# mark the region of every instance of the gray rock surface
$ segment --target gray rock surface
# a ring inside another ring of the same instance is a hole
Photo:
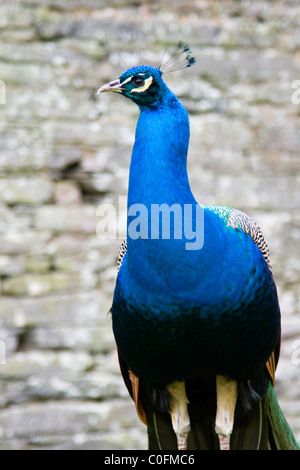
[[[138,110],[123,98],[106,95],[97,98],[94,94],[100,85],[119,76],[126,68],[143,63],[158,64],[165,48],[172,48],[181,39],[189,43],[198,62],[191,69],[166,75],[166,81],[189,110],[191,125],[189,164],[191,185],[200,203],[230,205],[245,211],[257,220],[269,243],[273,268],[281,303],[283,341],[276,386],[279,401],[296,436],[300,441],[300,156],[300,110],[293,85],[300,77],[300,8],[297,1],[238,1],[232,0],[171,2],[71,0],[2,0],[0,6],[0,133],[0,450],[21,449],[144,449],[147,445],[145,427],[140,422],[120,376],[109,315],[114,286],[119,245],[125,229],[125,207],[130,156]],[[99,225],[102,204],[112,204],[120,218],[120,227],[109,226],[106,237]]]

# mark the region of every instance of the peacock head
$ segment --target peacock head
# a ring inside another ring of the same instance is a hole
[[[161,77],[163,72],[157,68],[145,65],[129,69],[119,77],[119,79],[113,81],[99,88],[98,93],[109,91],[120,93],[140,106],[153,106],[155,103],[160,101],[165,87],[166,87]]]
[[[125,97],[129,98],[140,107],[156,107],[162,100],[168,89],[162,78],[163,73],[174,71],[183,68],[189,67],[195,63],[195,59],[191,55],[189,47],[180,41],[175,55],[174,53],[163,66],[161,63],[158,67],[153,67],[148,65],[144,65],[132,68],[123,73],[119,78],[104,85],[99,88],[97,94],[108,91],[121,93]],[[184,57],[181,56],[184,52]]]

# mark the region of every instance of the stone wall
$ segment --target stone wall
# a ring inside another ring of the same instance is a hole
[[[108,311],[110,307],[116,274],[116,261],[120,239],[100,239],[95,232],[100,217],[97,208],[104,203],[119,204],[119,196],[126,196],[130,156],[138,110],[129,102],[117,96],[94,96],[98,86],[117,77],[127,68],[144,62],[157,65],[165,48],[173,46],[181,39],[189,43],[198,61],[193,68],[166,76],[167,82],[189,110],[191,123],[189,166],[192,188],[200,203],[235,206],[256,218],[269,242],[274,273],[278,287],[282,311],[283,343],[276,388],[280,403],[296,435],[300,439],[300,198],[300,127],[297,82],[300,78],[300,8],[297,0],[275,1],[182,1],[64,0],[0,0],[0,132],[0,363],[0,394],[0,449],[139,449],[147,447],[145,428],[138,420],[119,373]],[[120,209],[122,233],[125,228],[124,210]]]

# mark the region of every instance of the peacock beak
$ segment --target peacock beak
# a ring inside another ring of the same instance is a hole
[[[110,82],[100,87],[97,92],[97,95],[103,92],[109,91],[116,92],[122,92],[121,84],[119,79]]]

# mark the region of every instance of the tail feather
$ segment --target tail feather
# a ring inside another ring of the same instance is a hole
[[[231,450],[300,450],[300,449],[278,403],[271,380],[264,398],[257,401],[251,400],[252,408],[243,406],[241,399],[243,394],[241,389],[236,411],[233,430],[230,443]],[[166,406],[154,406],[153,402],[160,401],[151,395],[143,381],[139,381],[129,369],[127,364],[119,351],[119,360],[122,373],[125,383],[131,396],[135,402],[138,414],[143,423],[147,425],[148,435],[148,450],[177,450],[177,439],[172,425],[171,418]],[[188,435],[187,450],[219,450],[219,444],[218,437],[215,431],[216,401],[215,380],[187,383],[187,389],[189,402],[188,409],[191,425],[191,429]]]
[[[230,450],[300,450],[291,430],[285,419],[277,401],[272,384],[270,384],[265,398],[254,406],[246,415],[237,417],[231,437]],[[215,414],[210,407],[207,408],[195,403],[190,403],[189,408],[189,412],[191,420],[191,430],[188,435],[187,450],[219,450],[219,444],[217,436],[214,430],[215,422]],[[147,412],[148,424],[148,436],[149,450],[177,450],[177,445],[176,437],[172,427],[171,420],[167,414],[157,412],[150,406]]]
[[[292,432],[288,424],[278,403],[273,387],[270,383],[265,400],[265,407],[270,427],[270,436],[273,440],[273,444],[276,450],[300,450],[300,448],[294,437]]]

